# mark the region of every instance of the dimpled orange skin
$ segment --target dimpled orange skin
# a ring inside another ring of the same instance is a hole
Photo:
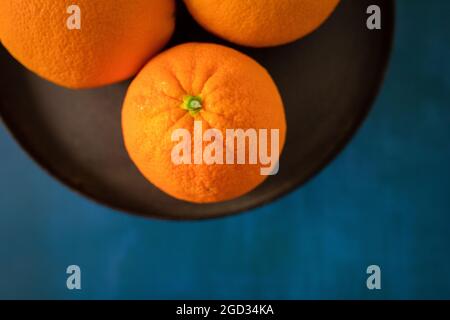
[[[174,0],[22,0],[0,0],[0,32],[2,43],[14,57],[26,67],[46,79],[62,86],[73,88],[85,88],[101,86],[124,80],[136,74],[143,65],[167,43],[171,36],[175,27],[174,13],[175,7]],[[81,9],[81,30],[68,30],[67,19],[72,15],[68,12],[68,7],[75,4]]]
[[[213,34],[238,44],[253,47],[270,47],[289,43],[308,35],[322,25],[335,9],[340,0],[228,0],[224,1],[212,0],[184,0],[188,9],[197,22]]]
[[[161,54],[148,63],[131,84],[124,103],[122,114],[122,125],[125,144],[129,155],[140,171],[152,184],[175,198],[197,203],[205,203],[225,201],[241,196],[252,190],[268,177],[260,175],[261,164],[174,164],[171,157],[172,149],[179,142],[172,142],[171,137],[174,130],[181,128],[188,129],[194,139],[193,127],[196,120],[202,122],[203,134],[207,129],[214,128],[220,130],[225,138],[225,129],[279,129],[280,135],[279,143],[280,153],[285,141],[286,125],[283,103],[277,88],[268,72],[254,60],[232,49],[218,45],[191,43],[175,47]],[[196,96],[201,98],[202,107],[197,114],[192,115],[181,107],[185,96]],[[203,142],[204,148],[210,143]],[[270,151],[270,138],[267,146]],[[192,140],[192,155],[194,149]]]

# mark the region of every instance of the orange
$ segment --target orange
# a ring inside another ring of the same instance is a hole
[[[0,0],[0,33],[3,44],[14,57],[26,67],[46,79],[63,86],[71,88],[82,88],[95,87],[120,81],[135,75],[149,58],[162,48],[172,35],[175,26],[174,15],[175,5],[174,0],[9,0]],[[73,28],[73,18],[79,18],[81,29]],[[78,5],[80,16],[77,11],[69,10],[73,4]],[[68,29],[68,21],[72,23]]]
[[[238,44],[254,47],[268,47],[290,43],[307,35],[316,29],[327,19],[337,6],[340,0],[228,0],[224,1],[212,0],[184,0],[188,9],[200,25],[216,35]]]
[[[268,177],[261,174],[260,170],[263,166],[260,160],[255,163],[249,162],[250,150],[248,139],[245,156],[247,160],[242,165],[237,162],[237,139],[235,144],[234,163],[222,163],[174,163],[172,154],[177,143],[171,137],[177,129],[184,129],[192,135],[187,144],[195,154],[194,128],[198,123],[204,134],[210,129],[216,129],[226,138],[226,129],[254,129],[279,130],[279,149],[271,149],[272,137],[268,145],[268,153],[281,152],[285,140],[286,124],[283,103],[277,88],[269,73],[260,65],[248,56],[227,47],[211,44],[188,43],[178,46],[162,53],[149,62],[137,76],[130,86],[123,106],[122,117],[123,134],[126,148],[132,160],[143,175],[154,185],[171,196],[179,199],[197,203],[205,203],[229,200],[243,195],[252,190]],[[203,151],[216,139],[206,142],[201,145]],[[217,141],[229,149],[225,141]]]

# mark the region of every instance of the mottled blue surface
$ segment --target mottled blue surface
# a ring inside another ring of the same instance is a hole
[[[16,145],[4,127],[0,127],[0,298],[298,298],[450,298],[450,23],[448,18],[450,1],[399,0],[395,49],[387,80],[371,114],[357,135],[340,156],[318,176],[304,187],[270,205],[239,216],[206,222],[180,223],[149,220],[115,212],[91,202],[69,190],[48,176]],[[382,269],[382,290],[376,292],[365,289],[366,266],[377,263]],[[67,291],[65,268],[70,264],[78,264],[82,269],[82,292]]]

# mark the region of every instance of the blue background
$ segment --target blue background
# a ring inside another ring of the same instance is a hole
[[[238,216],[211,221],[180,223],[144,219],[116,212],[93,203],[69,190],[43,172],[15,143],[4,127],[0,125],[0,298],[159,298],[276,298],[297,299],[344,298],[450,298],[450,23],[448,17],[450,1],[399,0],[398,5],[396,39],[392,61],[384,87],[368,119],[344,152],[328,167],[304,187],[270,205]],[[82,268],[82,290],[77,292],[66,290],[66,266],[76,264]],[[375,263],[382,268],[382,291],[369,291],[366,287],[366,267]]]

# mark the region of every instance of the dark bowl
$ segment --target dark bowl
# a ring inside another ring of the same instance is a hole
[[[202,205],[179,201],[163,193],[144,179],[130,160],[124,148],[121,131],[121,105],[130,81],[97,89],[76,91],[62,88],[46,81],[29,72],[11,57],[4,48],[0,47],[0,110],[3,121],[20,144],[35,160],[51,174],[72,188],[97,201],[117,209],[145,216],[169,219],[195,219],[219,217],[251,209],[274,200],[306,182],[334,158],[348,142],[367,114],[380,88],[390,56],[394,25],[394,2],[389,0],[343,0],[329,20],[316,32],[292,44],[269,49],[250,49],[232,45],[214,37],[201,29],[190,17],[183,5],[179,5],[177,31],[169,46],[185,42],[212,42],[226,44],[250,55],[268,69],[279,87],[285,103],[288,125],[287,142],[280,161],[280,171],[252,192],[238,199],[222,203]],[[367,6],[378,3],[382,11],[382,30],[367,30]]]

